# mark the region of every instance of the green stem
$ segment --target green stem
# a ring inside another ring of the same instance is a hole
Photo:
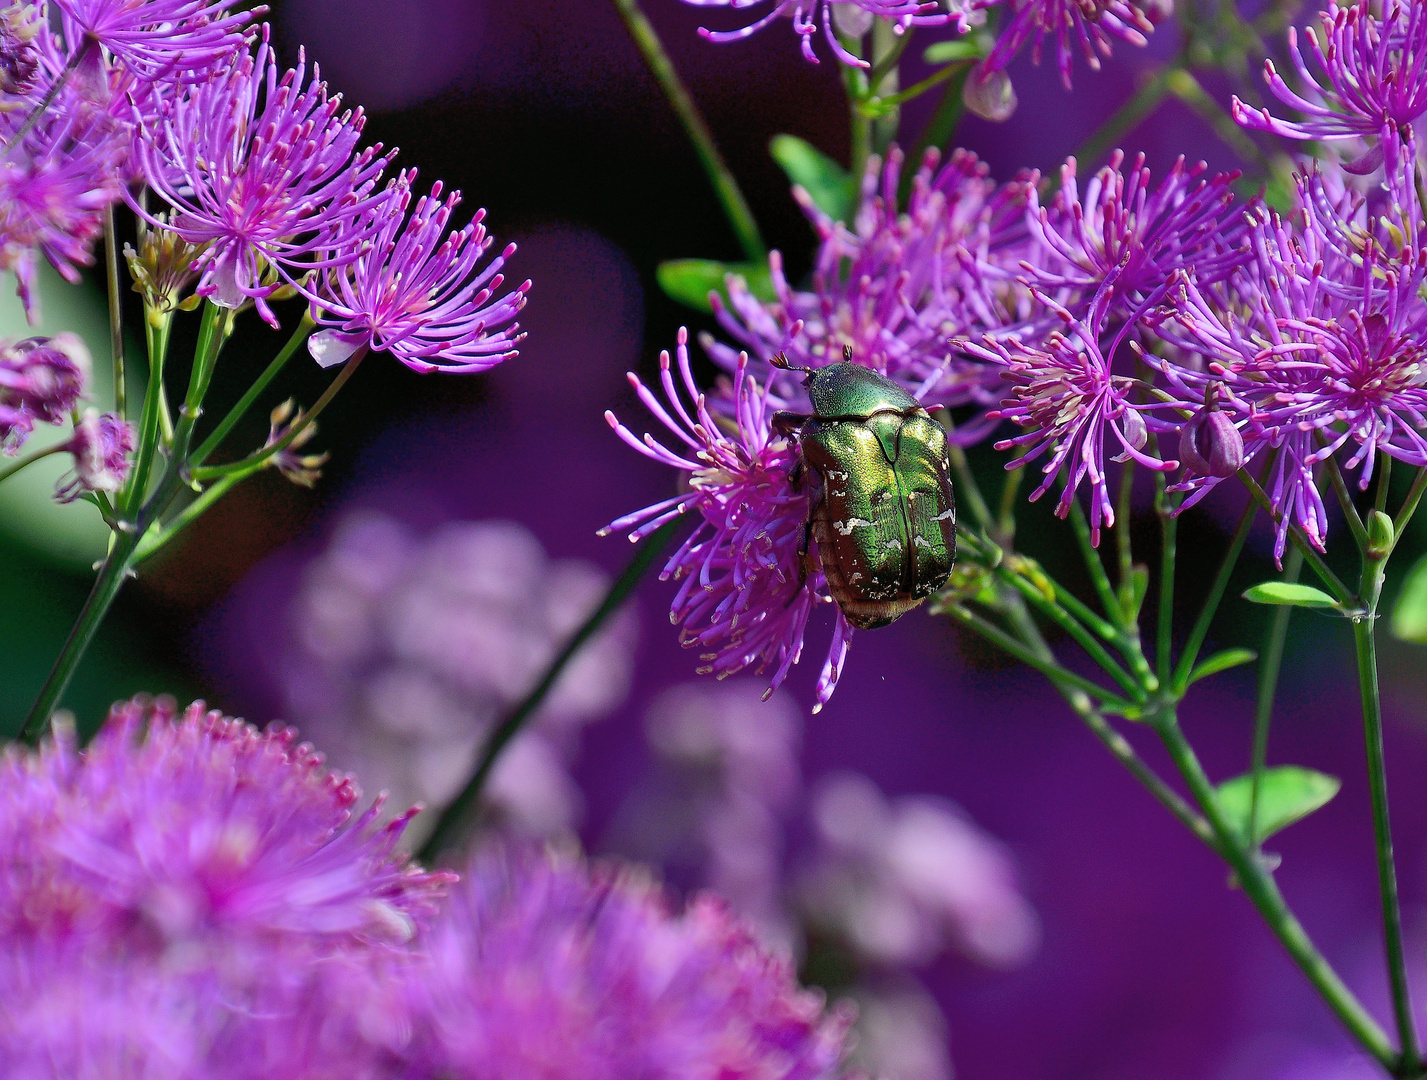
[[[1380,512],[1385,512],[1390,489],[1392,458],[1384,454],[1379,457],[1378,481],[1374,504],[1374,509]]]
[[[191,466],[196,467],[202,465],[246,414],[253,404],[285,366],[315,328],[310,312],[304,311],[301,321],[284,347],[237,403],[191,456]]]
[[[475,770],[464,788],[442,812],[432,833],[416,857],[428,864],[453,845],[478,804],[481,791],[501,752],[534,714],[550,691],[569,662],[629,596],[685,523],[681,517],[662,526],[644,541],[629,564],[612,585],[600,604],[569,639],[525,698],[488,733]]]
[[[1091,166],[1107,153],[1119,139],[1131,131],[1153,113],[1168,95],[1170,75],[1181,61],[1177,60],[1158,69],[1144,86],[1081,145],[1074,155],[1077,163],[1084,167]]]
[[[964,74],[972,67],[972,62],[968,60],[954,62],[903,91],[886,97],[881,96],[868,98],[859,103],[859,108],[872,118],[880,118],[887,115],[887,110],[894,109],[920,96],[958,74]]]
[[[97,579],[51,671],[19,733],[20,738],[36,738],[61,699],[83,657],[133,567],[135,553],[146,530],[170,504],[183,483],[183,467],[196,420],[225,336],[221,330],[228,313],[210,302],[206,304],[187,395],[179,419],[165,473],[153,494],[131,522],[121,522]]]
[[[120,267],[114,210],[112,203],[104,209],[104,231],[112,362],[113,368],[115,410],[119,417],[125,418],[127,413],[122,312],[122,299],[120,287]]]
[[[904,205],[910,194],[918,165],[929,147],[943,148],[950,144],[965,110],[963,96],[965,82],[971,66],[957,65],[957,71],[945,85],[940,100],[909,154],[907,159],[909,167],[904,170],[899,185],[899,200]]]
[[[1173,617],[1177,553],[1177,518],[1174,513],[1176,507],[1169,502],[1164,474],[1157,471],[1155,507],[1161,523],[1161,553],[1160,592],[1157,616],[1156,669],[1161,685],[1169,682],[1172,670]]]
[[[1406,974],[1400,908],[1386,787],[1383,730],[1374,633],[1376,607],[1382,584],[1383,560],[1364,558],[1360,592],[1369,609],[1367,617],[1352,621],[1359,682],[1383,920],[1384,938],[1394,1011],[1402,1051],[1401,1064],[1414,1070],[1410,1075],[1420,1075],[1421,1069],[1419,1045]]]
[[[1117,502],[1115,531],[1117,548],[1119,585],[1118,598],[1127,622],[1131,606],[1133,584],[1132,580],[1133,558],[1131,528],[1131,502],[1134,474],[1134,464],[1131,460],[1122,466]]]
[[[989,534],[993,532],[996,524],[990,509],[970,468],[968,459],[963,448],[952,441],[949,445],[949,457],[956,480],[959,502],[970,510],[973,518],[981,528]]]
[[[126,488],[117,499],[119,512],[131,516],[146,497],[152,469],[159,448],[165,364],[172,322],[171,313],[146,310],[145,325],[148,356],[147,386],[139,425],[137,454],[133,471]]]
[[[717,147],[712,133],[679,75],[655,30],[636,0],[612,0],[637,48],[675,111],[698,156],[747,259],[761,263],[767,259],[767,249],[752,211],[732,173]]]
[[[1246,850],[1225,816],[1213,786],[1170,712],[1160,717],[1155,726],[1165,746],[1212,829],[1221,852],[1234,871],[1243,890],[1311,983],[1364,1049],[1390,1072],[1396,1072],[1396,1056],[1387,1036],[1313,944],[1301,924],[1291,912],[1275,882],[1256,857]]]
[[[1257,827],[1261,784],[1266,765],[1267,747],[1273,708],[1290,619],[1293,609],[1291,605],[1282,605],[1275,608],[1266,642],[1260,658],[1255,713],[1251,790],[1247,832],[1249,850],[1256,850],[1259,842]],[[1295,547],[1289,552],[1285,563],[1284,581],[1298,582],[1303,561],[1301,552]]]
[[[314,422],[351,378],[370,351],[365,344],[346,361],[337,377],[328,386],[310,410],[304,410],[282,438],[247,457],[236,462],[214,467],[194,467],[189,471],[193,479],[201,482],[236,475],[241,479],[287,448],[302,432]]]
[[[862,111],[862,103],[865,98],[865,76],[858,70],[849,65],[843,65],[842,76],[848,101],[850,132],[850,154],[849,171],[859,185],[872,149],[873,137],[872,118]]]
[[[900,125],[900,79],[899,60],[914,34],[912,28],[901,34],[894,33],[890,21],[883,19],[875,19],[871,35],[873,67],[868,76],[868,100],[879,100],[883,103],[877,111],[873,126],[873,151],[882,156],[896,140]],[[893,96],[885,98],[872,97],[888,90]]]
[[[65,443],[59,443],[32,452],[17,459],[0,470],[0,483],[37,461],[51,455],[65,451],[67,447]]]
[[[1427,467],[1420,467],[1394,521],[1394,548],[1401,540],[1420,503],[1423,495],[1427,490]]]
[[[1073,531],[1094,587],[1106,614],[1117,626],[1124,627],[1124,614],[1098,551],[1091,541],[1090,528],[1078,501],[1073,501],[1069,516]]]
[[[1250,500],[1243,511],[1217,574],[1189,635],[1174,671],[1171,693],[1176,697],[1182,696],[1188,685],[1189,677],[1197,661],[1197,657],[1235,569],[1258,509],[1257,504]]]
[[[1349,492],[1336,456],[1330,456],[1327,462],[1327,470],[1330,482],[1359,551],[1364,553],[1368,545],[1366,528]]]

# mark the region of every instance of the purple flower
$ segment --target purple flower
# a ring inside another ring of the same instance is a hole
[[[1112,37],[1137,46],[1146,45],[1146,36],[1164,15],[1166,5],[1155,0],[1007,0],[1011,11],[1010,19],[981,68],[980,77],[984,79],[1005,68],[1026,43],[1033,38],[1032,53],[1034,63],[1040,63],[1042,42],[1047,36],[1054,35],[1057,49],[1058,67],[1065,86],[1070,89],[1074,40],[1078,42],[1088,65],[1095,71],[1101,66],[1098,54],[1110,55]],[[993,0],[983,6],[990,7],[1002,0]]]
[[[349,820],[360,793],[351,777],[329,773],[311,746],[298,743],[294,730],[276,727],[263,731],[195,704],[179,716],[171,700],[136,699],[116,706],[100,733],[83,752],[61,738],[32,756],[14,753],[0,765],[1,836],[11,870],[0,877],[0,935],[24,937],[80,922],[107,936],[139,932],[169,943],[215,936],[246,940],[298,935],[307,943],[405,942],[429,913],[451,876],[422,873],[394,849],[409,814],[380,829],[372,828],[381,800],[353,823]]]
[[[370,243],[350,262],[324,272],[313,306],[314,317],[327,328],[309,339],[309,350],[323,368],[346,361],[358,347],[390,352],[413,371],[480,372],[514,356],[521,337],[515,317],[525,303],[530,281],[496,299],[504,279],[499,271],[517,248],[512,243],[486,265],[480,265],[494,242],[483,227],[484,210],[478,211],[468,226],[448,233],[451,214],[462,198],[458,191],[442,197],[442,184],[435,184],[430,195],[419,198],[407,217],[414,174],[402,174],[385,199],[366,211],[375,227]]]
[[[1172,392],[1191,403],[1209,397],[1208,385],[1223,385],[1222,407],[1242,434],[1246,462],[1268,448],[1278,453],[1271,496],[1283,515],[1276,552],[1281,556],[1288,522],[1296,522],[1318,547],[1325,543],[1326,514],[1312,476],[1312,467],[1342,449],[1350,450],[1343,467],[1360,470],[1360,486],[1370,484],[1377,454],[1383,453],[1415,466],[1427,464],[1427,347],[1427,306],[1419,294],[1427,275],[1427,250],[1390,257],[1370,238],[1360,237],[1360,247],[1345,249],[1337,221],[1324,221],[1317,201],[1303,194],[1308,224],[1297,232],[1275,214],[1260,211],[1251,233],[1256,262],[1222,291],[1204,290],[1186,279],[1175,320],[1208,363],[1206,372],[1162,364]],[[1193,491],[1188,506],[1216,483],[1218,478],[1186,476],[1181,486]],[[1300,182],[1301,191],[1312,191],[1312,178]]]
[[[130,470],[130,455],[135,447],[134,427],[114,413],[101,414],[91,407],[75,425],[72,437],[62,448],[73,456],[73,469],[56,482],[55,497],[62,502],[71,502],[88,493],[119,491]]]
[[[31,1067],[33,1075],[83,1078],[201,1076],[229,1080],[302,1080],[391,1075],[385,1064],[408,1052],[412,1026],[403,989],[413,954],[404,946],[453,876],[422,873],[393,850],[406,817],[383,829],[371,826],[375,807],[354,823],[349,819],[359,796],[352,779],[326,771],[319,756],[289,729],[259,730],[194,704],[180,718],[172,701],[140,699],[118,705],[95,740],[84,751],[65,729],[34,753],[11,747],[0,764],[0,1049],[8,1070]]]
[[[199,78],[206,68],[227,62],[243,47],[245,29],[252,17],[266,9],[236,10],[242,0],[52,0],[64,16],[65,37],[71,49],[92,48],[91,42],[100,46],[132,72],[145,79]]]
[[[631,373],[629,377],[641,400],[677,440],[672,450],[648,434],[641,440],[607,411],[606,418],[622,440],[639,452],[688,476],[686,491],[612,522],[601,534],[631,528],[630,539],[635,542],[682,515],[695,511],[701,520],[664,566],[660,579],[680,582],[670,613],[685,646],[701,649],[702,672],[725,677],[752,665],[758,672],[774,666],[769,695],[800,657],[809,616],[817,603],[832,603],[813,550],[805,553],[808,496],[793,486],[792,473],[799,460],[797,448],[770,429],[777,401],[748,374],[746,355],[741,358],[723,402],[732,420],[725,424],[714,418],[690,371],[686,330],[680,329],[677,348],[679,374],[693,413],[687,409],[674,380],[668,351],[660,354],[663,403]],[[818,682],[816,712],[831,697],[844,662],[852,630],[838,610],[831,648]]]
[[[1023,434],[995,443],[997,450],[1017,449],[1020,455],[1006,465],[1015,469],[1048,452],[1049,458],[1042,468],[1045,480],[1029,495],[1032,502],[1044,495],[1064,472],[1063,492],[1055,513],[1064,518],[1070,511],[1081,481],[1089,480],[1091,540],[1098,545],[1101,528],[1114,525],[1114,509],[1108,487],[1106,451],[1118,462],[1132,460],[1157,471],[1172,471],[1179,463],[1162,461],[1143,452],[1148,440],[1148,426],[1141,412],[1151,407],[1133,403],[1134,380],[1111,371],[1111,362],[1131,324],[1127,323],[1106,348],[1099,341],[1111,289],[1101,291],[1086,321],[1077,320],[1064,308],[1058,309],[1066,330],[1052,332],[1041,345],[1030,345],[1013,338],[1002,341],[988,336],[982,345],[966,344],[973,353],[1004,366],[1004,377],[1011,385],[1010,395],[990,417],[1011,420],[1026,429]]]
[[[683,0],[688,4],[704,7],[725,7],[734,10],[771,5],[751,23],[737,30],[717,31],[701,28],[700,33],[711,42],[722,43],[748,38],[779,18],[790,18],[796,33],[800,35],[803,55],[812,63],[818,62],[812,43],[821,16],[824,36],[837,59],[842,63],[865,68],[870,64],[848,51],[839,41],[837,19],[849,17],[840,13],[839,8],[856,9],[847,13],[860,25],[848,27],[859,36],[870,28],[872,19],[878,17],[889,19],[899,33],[914,25],[936,26],[955,21],[962,32],[969,28],[971,20],[967,13],[950,14],[938,11],[939,5],[935,0],[845,0],[841,3],[830,0]]]
[[[930,407],[971,405],[983,410],[999,400],[999,370],[970,358],[949,343],[951,338],[1044,322],[1046,311],[1019,280],[1020,262],[1035,255],[1026,249],[1025,206],[1036,177],[1027,173],[1000,187],[989,179],[987,167],[972,154],[958,150],[942,165],[937,151],[927,152],[915,176],[905,211],[897,210],[903,157],[894,147],[885,162],[870,158],[851,228],[828,217],[798,188],[793,189],[821,240],[810,291],[795,291],[788,285],[776,252],[770,261],[777,298],[769,304],[758,300],[734,279],[727,307],[716,294],[710,296],[722,327],[755,357],[757,376],[772,386],[782,401],[806,406],[801,380],[768,366],[769,357],[784,352],[797,365],[815,367],[840,359],[847,346],[857,361],[899,382]],[[715,361],[731,373],[738,361],[734,349],[709,339],[704,345]],[[959,432],[959,441],[969,442],[988,433],[986,424],[974,420]]]
[[[1062,184],[1049,207],[1040,207],[1035,187],[1030,187],[1028,224],[1033,237],[1047,250],[1042,265],[1026,267],[1031,280],[1042,290],[1079,290],[1087,302],[1100,289],[1110,289],[1110,318],[1128,317],[1166,287],[1176,269],[1192,266],[1201,283],[1220,281],[1251,256],[1243,241],[1245,225],[1227,220],[1234,197],[1231,186],[1239,173],[1218,174],[1207,183],[1198,179],[1207,168],[1203,162],[1187,169],[1182,156],[1153,192],[1142,153],[1129,170],[1121,172],[1123,153],[1117,150],[1087,185],[1082,197],[1076,182],[1076,160],[1071,157],[1061,169]]]
[[[103,210],[121,196],[120,168],[127,152],[128,138],[121,124],[83,100],[78,93],[68,89],[15,148],[0,158],[0,270],[14,271],[28,320],[33,324],[40,316],[35,288],[36,257],[43,254],[68,282],[79,281],[78,266],[91,265],[93,243],[103,231]],[[0,141],[11,142],[25,119],[26,109],[0,113]]]
[[[799,989],[789,960],[770,955],[712,898],[695,899],[682,913],[672,912],[660,890],[641,874],[612,867],[586,867],[570,856],[493,851],[478,856],[430,938],[432,970],[423,980],[438,1052],[428,1071],[455,1079],[580,1077],[584,1080],[675,1080],[814,1080],[838,1075],[849,1018],[843,1012],[825,1012],[820,994]]]
[[[1368,153],[1345,168],[1365,174],[1386,161],[1389,179],[1399,176],[1403,156],[1409,163],[1415,157],[1413,124],[1427,113],[1427,11],[1422,4],[1391,1],[1384,19],[1375,17],[1367,0],[1361,0],[1352,6],[1321,13],[1324,44],[1311,29],[1307,32],[1309,48],[1327,84],[1312,78],[1292,27],[1288,39],[1295,68],[1308,96],[1293,92],[1269,60],[1264,77],[1275,97],[1304,116],[1299,122],[1276,118],[1266,109],[1254,110],[1235,97],[1232,106],[1235,119],[1244,126],[1290,138],[1335,141],[1366,139],[1377,141]]]
[[[45,30],[42,5],[21,2],[8,4],[4,10],[0,10],[0,93],[16,97],[25,97],[34,91],[41,70],[40,39]]]
[[[170,229],[188,243],[207,246],[195,264],[204,270],[197,292],[228,308],[252,299],[267,322],[277,325],[265,298],[306,273],[354,261],[383,222],[365,211],[385,204],[389,194],[373,190],[387,160],[376,146],[356,151],[365,119],[361,110],[343,112],[340,94],[330,98],[316,71],[308,83],[305,60],[280,76],[265,30],[256,57],[246,52],[226,75],[182,90],[157,121],[146,121],[134,154],[149,185],[174,208],[166,221],[131,205],[153,224]]]
[[[51,338],[32,338],[8,342],[0,341],[0,447],[13,454],[33,429],[34,423],[60,424],[65,422],[86,390],[91,368],[90,353],[81,338],[65,331]]]

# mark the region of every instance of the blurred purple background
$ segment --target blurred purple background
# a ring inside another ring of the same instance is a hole
[[[659,295],[652,270],[668,257],[737,258],[737,250],[689,146],[606,0],[289,0],[274,5],[281,48],[292,57],[303,43],[334,85],[374,114],[369,133],[487,208],[496,237],[521,243],[511,274],[534,279],[522,357],[481,378],[425,378],[373,362],[324,424],[323,447],[336,451],[326,479],[311,496],[265,477],[204,520],[133,604],[162,616],[212,701],[260,723],[286,714],[280,679],[305,566],[327,547],[337,522],[355,509],[379,510],[424,536],[450,520],[509,519],[526,525],[553,558],[579,557],[616,573],[630,554],[625,540],[594,535],[611,518],[668,494],[669,475],[617,443],[600,414],[639,416],[623,372],[649,369],[680,323],[708,324]],[[892,796],[915,792],[949,798],[1009,848],[1044,931],[1039,951],[1024,966],[1004,972],[945,957],[920,973],[945,1010],[957,1074],[967,1080],[1184,1080],[1355,1076],[1347,1041],[1214,858],[1125,776],[1042,680],[919,611],[887,629],[858,636],[836,698],[804,727],[802,762],[807,779],[854,767]],[[1277,878],[1323,949],[1381,1016],[1385,1012],[1368,803],[1347,634],[1330,620],[1299,616],[1290,641],[1269,760],[1316,767],[1344,778],[1337,800],[1269,845],[1285,857]],[[713,48],[696,35],[701,13],[672,0],[646,0],[649,13],[707,115],[772,244],[786,253],[793,274],[804,271],[813,239],[765,148],[772,134],[790,131],[845,160],[847,139],[835,64],[806,65],[781,25],[739,45]],[[1065,92],[1052,66],[1012,68],[1021,110],[1004,127],[969,119],[958,136],[1004,179],[1025,165],[1051,170],[1136,88],[1136,74],[1176,45],[1168,24],[1144,52],[1121,48],[1098,75],[1077,64],[1075,92]],[[581,833],[594,851],[651,766],[642,723],[651,701],[692,677],[696,659],[678,647],[665,616],[671,587],[649,580],[636,597],[640,634],[629,701],[585,732],[574,770],[587,802]],[[1385,645],[1390,785],[1405,901],[1419,967],[1427,975],[1427,802],[1420,787],[1427,750],[1421,655]],[[1185,727],[1216,779],[1247,768],[1252,708],[1252,680],[1234,672],[1201,685],[1182,713]],[[1185,108],[1170,102],[1125,140],[1159,173],[1180,153],[1229,169],[1233,154]],[[1222,520],[1236,509],[1211,506],[1184,521],[1182,597],[1198,599],[1224,545]],[[1024,546],[1053,563],[1062,538],[1039,509],[1025,518]],[[824,618],[787,690],[805,708],[830,620]],[[1254,644],[1260,624],[1238,604],[1232,644]],[[1260,536],[1243,584],[1271,573]],[[309,401],[323,381],[313,366],[297,393]]]

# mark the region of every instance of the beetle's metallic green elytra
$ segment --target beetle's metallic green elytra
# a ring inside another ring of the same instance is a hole
[[[939,590],[949,578],[955,555],[955,504],[950,474],[949,445],[945,431],[905,389],[868,368],[845,361],[809,371],[806,383],[813,406],[812,415],[778,413],[774,426],[797,441],[809,491],[808,536],[817,543],[817,558],[832,596],[851,625],[863,630],[886,626]],[[774,366],[787,367],[786,357],[774,357]]]

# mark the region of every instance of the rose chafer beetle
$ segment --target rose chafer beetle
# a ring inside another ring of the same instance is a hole
[[[832,596],[851,625],[862,630],[886,626],[939,590],[949,578],[955,555],[955,510],[947,436],[941,425],[902,387],[868,368],[852,363],[849,348],[842,362],[815,369],[794,368],[781,353],[770,361],[777,368],[804,372],[813,411],[809,416],[779,411],[772,421],[776,431],[796,441],[802,464],[795,482],[808,484],[809,511],[804,544],[805,573],[811,540],[816,542],[816,558]]]

